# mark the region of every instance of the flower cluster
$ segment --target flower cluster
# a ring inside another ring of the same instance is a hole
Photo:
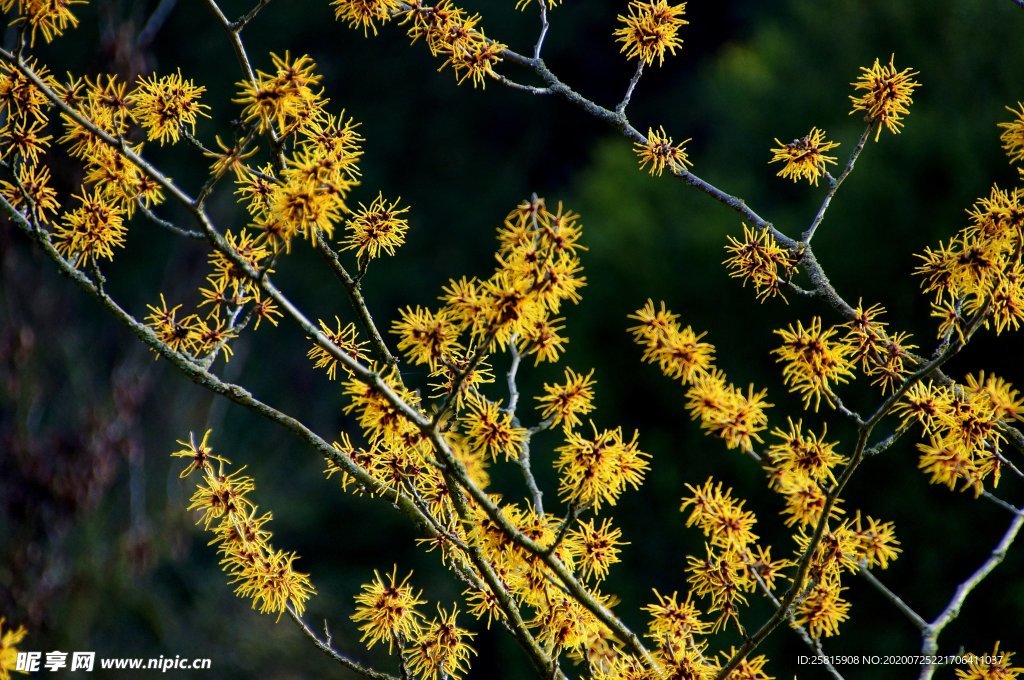
[[[780,295],[785,299],[781,292],[782,285],[789,281],[797,272],[799,254],[781,247],[769,229],[750,229],[743,223],[743,239],[737,239],[731,236],[727,236],[729,243],[725,249],[730,256],[723,263],[728,267],[730,277],[743,279],[743,286],[748,282],[752,283],[757,293],[757,298],[761,300]]]
[[[443,59],[442,68],[451,67],[460,84],[468,80],[475,85],[485,86],[486,79],[497,77],[494,68],[501,60],[506,46],[487,37],[479,25],[482,18],[476,14],[471,15],[448,0],[441,0],[432,6],[420,0],[333,0],[336,17],[353,28],[362,29],[365,35],[372,31],[376,36],[378,23],[383,24],[396,17],[401,24],[407,24],[409,37],[414,42],[423,37],[433,56]],[[522,0],[517,7],[524,7],[530,0]],[[548,6],[559,4],[548,0]]]
[[[252,607],[279,617],[289,609],[301,615],[307,601],[315,592],[306,574],[297,571],[292,567],[298,557],[295,553],[278,550],[269,542],[273,534],[265,527],[273,517],[269,512],[261,513],[249,495],[255,488],[254,479],[242,474],[245,466],[229,474],[224,471],[231,461],[213,453],[208,441],[211,433],[208,429],[199,442],[192,433],[187,441],[178,441],[182,448],[172,453],[172,457],[185,459],[188,463],[182,473],[182,479],[197,472],[201,478],[187,508],[198,513],[197,523],[213,535],[212,543],[217,545],[222,567],[235,587],[236,595],[252,600]]]
[[[659,127],[657,131],[650,127],[645,141],[634,144],[634,149],[639,158],[640,168],[645,169],[649,165],[650,174],[660,176],[666,168],[673,174],[678,174],[686,172],[687,166],[693,166],[688,157],[685,148],[690,139],[685,140],[678,144],[674,144],[672,138],[667,135],[663,127]]]
[[[629,12],[625,15],[619,15],[618,20],[623,26],[615,31],[615,40],[621,44],[621,51],[630,59],[636,59],[649,66],[654,64],[655,60],[662,65],[667,52],[673,55],[682,45],[682,40],[679,36],[680,28],[688,23],[683,17],[687,3],[671,5],[665,0],[654,0],[647,2],[640,0],[632,0],[628,8]]]
[[[824,132],[813,126],[808,134],[789,143],[782,143],[776,137],[775,141],[778,147],[771,149],[773,156],[770,162],[781,162],[785,164],[777,174],[782,177],[791,179],[795,182],[804,179],[816,186],[820,177],[826,173],[826,164],[835,164],[837,158],[824,153],[838,147],[838,143],[826,141]]]
[[[887,65],[882,65],[877,58],[870,68],[861,67],[861,76],[852,84],[856,92],[861,92],[859,96],[850,96],[853,107],[851,114],[859,111],[864,113],[864,120],[876,127],[876,142],[883,127],[897,135],[903,125],[902,119],[909,111],[913,92],[920,84],[912,79],[918,73],[909,69],[897,70],[894,64],[894,54]]]
[[[755,391],[752,384],[746,392],[727,382],[725,374],[713,366],[714,346],[701,340],[705,334],[698,335],[688,326],[682,329],[677,315],[667,310],[663,301],[658,309],[651,300],[629,317],[639,323],[630,329],[636,343],[644,348],[643,360],[657,365],[667,377],[680,380],[686,386],[687,408],[692,418],[698,421],[705,432],[722,439],[728,447],[751,452],[754,441],[761,442],[759,434],[768,425],[765,409],[771,406],[765,399],[766,391]]]
[[[993,487],[998,484],[1002,465],[1000,449],[1005,439],[1001,425],[1024,418],[1024,401],[1011,385],[997,376],[981,373],[976,376],[968,376],[966,385],[940,385],[931,381],[918,383],[908,390],[896,409],[906,423],[918,423],[928,441],[917,444],[920,454],[919,467],[928,474],[931,482],[944,485],[951,489],[971,490],[978,496],[984,491],[986,481],[990,479]]]
[[[935,248],[928,247],[919,257],[922,261],[915,271],[922,278],[922,290],[933,295],[932,314],[940,320],[939,332],[942,337],[954,333],[960,340],[980,323],[986,327],[991,323],[997,334],[1019,328],[1024,318],[1024,267],[1021,262],[1021,244],[1024,237],[1024,189],[1005,190],[993,185],[989,196],[979,199],[968,213],[969,223],[951,239]]]

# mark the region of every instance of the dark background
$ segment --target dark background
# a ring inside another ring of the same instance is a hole
[[[256,501],[274,512],[274,545],[298,552],[317,589],[307,619],[329,622],[338,648],[391,671],[391,660],[362,651],[350,617],[357,586],[396,561],[432,599],[449,605],[461,590],[432,554],[417,552],[412,528],[384,503],[342,494],[336,480],[324,480],[322,461],[287,432],[190,384],[55,272],[11,225],[0,229],[0,615],[30,628],[24,650],[94,650],[101,656],[211,657],[216,677],[347,677],[305,642],[291,623],[259,615],[232,594],[203,535],[184,510],[190,490],[167,455],[189,431],[214,427],[213,445],[257,478]],[[735,383],[768,387],[773,425],[799,412],[799,401],[786,392],[767,353],[776,345],[771,330],[816,314],[836,323],[830,310],[805,300],[760,304],[721,267],[725,236],[741,232],[738,215],[677,182],[640,173],[628,142],[564,101],[511,91],[492,81],[485,90],[458,86],[421,43],[409,48],[403,29],[389,25],[371,40],[334,22],[326,2],[272,3],[243,34],[256,68],[270,68],[270,50],[315,57],[334,113],[344,109],[362,123],[366,152],[357,200],[399,195],[412,207],[409,240],[396,257],[374,264],[366,281],[367,297],[381,327],[388,328],[399,306],[431,303],[448,277],[489,273],[496,229],[505,213],[533,191],[583,214],[587,286],[582,304],[566,311],[570,366],[596,372],[598,425],[637,428],[654,467],[641,491],[625,494],[614,516],[630,542],[604,588],[622,596],[619,615],[639,632],[652,589],[685,592],[685,555],[702,551],[700,536],[676,512],[685,485],[712,475],[737,489],[759,513],[758,533],[782,556],[793,548],[777,513],[781,506],[751,462],[702,435],[683,413],[683,390],[641,362],[626,333],[626,315],[651,297],[664,300],[718,346],[718,363]],[[782,230],[796,237],[807,225],[824,191],[781,180],[767,163],[774,137],[787,141],[820,126],[848,153],[863,125],[849,110],[850,81],[877,57],[917,69],[921,83],[903,134],[870,143],[815,239],[816,253],[845,299],[885,305],[894,329],[911,331],[924,352],[935,344],[926,298],[917,293],[913,254],[964,226],[966,209],[995,182],[1010,188],[1019,180],[1000,150],[996,124],[1011,117],[1003,108],[1024,97],[1023,11],[1008,0],[760,2],[690,2],[683,53],[643,76],[629,113],[637,128],[662,125],[678,140],[688,138],[695,173],[744,199]],[[926,618],[934,618],[960,582],[983,561],[1011,518],[995,506],[933,486],[918,472],[912,436],[864,465],[849,487],[846,506],[894,522],[905,553],[882,577]],[[38,51],[54,72],[181,70],[205,86],[215,116],[197,127],[202,140],[227,132],[239,70],[226,40],[202,2],[179,2],[152,41],[139,48],[138,36],[157,2],[107,2],[78,9],[83,25],[55,45]],[[348,427],[338,386],[310,367],[302,334],[284,322],[241,339],[225,374],[277,407],[297,415],[326,438]],[[565,81],[606,106],[619,100],[634,67],[619,56],[611,34],[626,3],[569,0],[553,13],[544,57]],[[105,269],[113,295],[139,317],[161,292],[192,305],[205,271],[205,251],[136,220],[124,251]],[[1024,641],[1024,561],[1015,549],[941,637],[941,652],[989,650],[997,638],[1012,650]],[[920,651],[918,632],[861,579],[847,577],[853,617],[825,647],[830,654],[908,654]],[[279,268],[278,282],[311,316],[353,318],[339,286],[302,245]],[[485,630],[465,614],[460,622],[478,632],[472,678],[530,678],[528,662],[505,633]],[[953,376],[987,369],[1021,384],[1020,336],[985,334],[949,367]],[[534,12],[515,13],[512,0],[480,0],[465,7],[483,14],[486,33],[528,53],[539,24]],[[774,676],[820,677],[818,670],[796,666],[796,655],[809,653],[795,635],[782,628],[762,647]],[[188,149],[151,147],[148,153],[190,192],[201,184],[207,162]],[[534,461],[552,505],[557,487],[549,464],[557,436],[537,437]],[[563,369],[526,362],[520,379],[528,397]],[[242,226],[226,184],[212,206],[220,225]],[[879,397],[862,383],[842,393],[850,405],[867,410]],[[848,453],[851,431],[825,412],[804,418],[814,428],[826,419]],[[849,669],[849,677],[909,677],[915,668]],[[498,464],[495,485],[516,494],[517,470]],[[770,611],[754,596],[745,624],[755,629]],[[1007,477],[998,493],[1020,506],[1023,489]],[[237,17],[250,3],[225,1],[226,14]],[[530,75],[504,65],[501,72],[527,83]]]

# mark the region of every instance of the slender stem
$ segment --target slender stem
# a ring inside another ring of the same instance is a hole
[[[867,567],[867,565],[862,563],[861,568],[858,573],[876,589],[887,600],[891,603],[913,623],[918,630],[923,631],[928,628],[928,623],[911,607],[901,598],[892,591],[871,572]]]
[[[272,0],[259,0],[259,2],[247,13],[231,24],[231,31],[237,34],[241,32],[265,7],[269,5]]]
[[[625,94],[621,102],[617,105],[615,110],[617,114],[624,116],[627,108],[630,102],[636,87],[643,73],[644,65],[644,61],[639,61],[636,70],[629,83]]]
[[[373,680],[400,680],[395,676],[368,668],[363,666],[334,649],[329,639],[321,639],[306,623],[291,605],[287,605],[288,614],[304,634],[308,638],[325,654],[346,668],[360,675]]]
[[[201,240],[205,240],[205,235],[199,232],[180,227],[167,220],[162,219],[153,212],[145,204],[140,198],[136,198],[135,203],[140,212],[149,220],[158,226],[180,236],[192,239]]]
[[[1003,560],[1024,524],[1024,510],[1017,513],[1000,540],[983,564],[958,586],[946,608],[931,622],[923,633],[922,652],[926,657],[936,655],[938,650],[938,637],[946,626],[958,616],[965,601],[970,594]],[[929,680],[934,673],[936,666],[930,663],[922,665],[920,680]]]
[[[317,231],[314,243],[314,247],[319,251],[344,288],[365,332],[369,337],[378,358],[387,366],[397,365],[398,359],[389,349],[372,316],[362,294],[360,282],[350,274],[342,262],[339,255],[327,242],[322,232]]]
[[[842,172],[838,177],[829,181],[829,189],[810,226],[802,236],[803,243],[809,243],[823,220],[826,212],[840,186],[850,174],[869,137],[874,125],[872,124],[863,131],[856,145],[852,151]]]
[[[538,0],[541,25],[541,29],[534,47],[533,56],[534,60],[540,60],[542,48],[549,29],[548,13],[547,0]]]

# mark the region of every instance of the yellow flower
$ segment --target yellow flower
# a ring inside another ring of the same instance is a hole
[[[526,437],[526,429],[512,425],[512,415],[501,410],[500,405],[478,395],[471,395],[467,398],[468,412],[463,419],[466,433],[466,443],[469,448],[481,452],[485,451],[494,458],[503,453],[506,459],[517,457],[521,446]]]
[[[335,11],[336,20],[344,21],[353,29],[362,28],[365,37],[371,29],[377,36],[377,21],[384,23],[388,21],[392,15],[402,9],[403,2],[399,0],[333,0],[331,4]]]
[[[212,454],[212,449],[208,444],[208,440],[213,430],[207,429],[201,440],[197,445],[194,434],[190,432],[188,442],[180,440],[176,442],[184,448],[169,454],[173,457],[189,459],[189,463],[181,473],[180,478],[188,477],[192,472],[200,470],[206,473],[213,473],[213,460],[223,464],[230,464],[229,460],[221,456]]]
[[[432,620],[423,627],[422,631],[403,651],[403,655],[412,673],[424,680],[435,680],[439,678],[450,678],[457,680],[465,676],[469,669],[469,656],[476,653],[469,645],[467,641],[476,635],[456,625],[457,606],[448,613],[438,605],[438,618]]]
[[[805,179],[816,187],[820,178],[826,171],[826,163],[836,164],[836,158],[824,154],[840,145],[838,143],[826,141],[824,132],[813,126],[808,134],[789,143],[783,143],[776,138],[777,147],[771,149],[773,156],[770,162],[781,162],[785,164],[777,175],[795,181]]]
[[[897,70],[894,65],[894,54],[887,65],[881,65],[877,57],[871,68],[862,67],[860,77],[852,84],[855,90],[863,93],[859,96],[850,96],[853,107],[850,114],[859,111],[864,112],[864,120],[876,127],[875,141],[879,138],[883,126],[893,133],[898,134],[903,125],[902,117],[910,112],[908,107],[912,102],[912,93],[920,84],[912,79],[918,73],[909,69]]]
[[[344,242],[344,250],[356,249],[359,258],[367,257],[372,260],[379,257],[384,253],[393,256],[396,248],[403,245],[409,222],[401,216],[409,211],[409,207],[399,208],[400,199],[393,201],[386,201],[380,192],[369,207],[359,204],[359,209],[346,223],[347,235]]]
[[[806,626],[812,638],[831,637],[838,634],[839,625],[849,618],[850,603],[842,598],[841,594],[844,588],[821,583],[810,591],[799,603],[795,608],[795,623]]]
[[[1006,107],[1008,111],[1014,115],[1015,119],[1009,122],[998,124],[1003,130],[1000,137],[1004,148],[1011,162],[1015,162],[1024,160],[1024,103],[1017,102],[1017,109]]]
[[[769,229],[750,229],[744,222],[743,227],[744,235],[742,240],[727,236],[729,243],[724,249],[731,255],[723,262],[729,270],[729,276],[733,278],[742,278],[744,287],[748,281],[752,283],[757,293],[756,298],[762,301],[781,293],[782,284],[790,280],[797,271],[797,265],[800,255],[780,246]]]
[[[462,349],[458,341],[460,329],[455,320],[454,313],[444,307],[436,312],[418,306],[414,308],[409,307],[400,311],[400,319],[393,323],[392,332],[399,337],[398,349],[403,351],[412,364],[427,364],[434,370],[453,356],[454,352]]]
[[[321,330],[331,342],[355,360],[365,361],[367,357],[363,348],[366,343],[358,341],[358,333],[354,323],[348,323],[343,327],[339,318],[335,316],[336,330],[332,330],[323,320],[319,321]],[[318,343],[314,343],[307,355],[314,363],[314,367],[326,369],[327,376],[334,381],[340,361]],[[347,367],[343,367],[346,373],[351,373]]]
[[[46,165],[37,165],[19,164],[15,172],[15,176],[22,186],[20,188],[17,183],[0,180],[0,193],[16,208],[21,208],[26,202],[26,194],[29,202],[23,212],[27,212],[29,218],[38,221],[45,221],[49,212],[52,216],[58,212],[60,205],[57,199],[57,191],[50,186],[51,173]]]
[[[357,606],[351,620],[363,624],[358,627],[362,633],[361,641],[367,641],[367,647],[372,648],[376,643],[386,641],[390,652],[396,642],[405,643],[418,638],[422,627],[422,615],[416,608],[424,602],[408,583],[411,573],[400,582],[396,582],[397,564],[386,580],[375,570],[373,581],[362,586],[362,592],[355,597]]]
[[[663,127],[657,129],[649,128],[646,141],[634,143],[634,151],[639,156],[641,169],[645,169],[650,164],[649,174],[660,176],[666,168],[673,174],[685,173],[688,166],[692,166],[686,153],[685,146],[690,140],[689,138],[678,144],[674,144],[672,138],[667,135]]]
[[[638,489],[649,466],[646,460],[649,456],[637,448],[637,434],[628,442],[624,440],[621,428],[598,432],[592,422],[593,437],[589,438],[567,431],[565,443],[555,451],[560,455],[554,465],[561,475],[560,495],[568,501],[598,511],[602,504],[614,505],[627,486]]]
[[[1012,680],[1024,673],[1024,668],[1011,666],[1012,658],[1015,653],[999,649],[1001,643],[997,641],[991,652],[979,655],[963,655],[963,657],[976,659],[967,663],[967,669],[956,669],[956,676],[958,680]]]
[[[288,553],[277,550],[270,550],[260,553],[246,566],[236,570],[232,582],[238,584],[235,591],[237,595],[252,599],[252,607],[259,609],[261,613],[276,613],[279,617],[290,606],[301,616],[305,609],[305,603],[315,591],[311,585],[307,574],[295,571],[292,565],[298,557],[295,553]]]
[[[621,540],[622,534],[621,530],[612,526],[609,520],[605,519],[599,526],[595,525],[595,521],[579,522],[578,527],[567,534],[565,540],[567,552],[579,566],[580,572],[588,578],[592,578],[597,581],[603,580],[607,575],[611,565],[619,562],[620,546],[629,544]]]
[[[771,352],[784,364],[783,373],[784,381],[791,390],[802,394],[805,408],[813,404],[816,412],[823,396],[829,405],[834,406],[833,385],[847,382],[853,376],[851,356],[852,348],[842,340],[833,338],[838,333],[836,328],[822,329],[820,318],[815,317],[806,329],[799,321],[796,326],[790,325],[787,329],[773,331],[782,338],[783,344]]]
[[[55,227],[53,237],[57,251],[74,262],[78,266],[83,266],[102,258],[113,259],[113,248],[123,247],[127,230],[123,220],[124,211],[109,203],[95,187],[90,195],[84,188],[81,194],[75,197],[81,205],[63,217],[62,224]]]
[[[695,333],[690,326],[683,328],[678,322],[678,316],[666,309],[664,302],[660,302],[660,310],[656,310],[652,300],[648,300],[644,307],[627,317],[640,323],[629,329],[636,343],[644,348],[643,360],[649,363],[657,363],[663,374],[672,379],[678,379],[686,384],[707,373],[713,362],[715,349],[712,344],[700,341],[707,333]]]
[[[687,3],[669,5],[667,0],[655,0],[648,2],[632,0],[629,5],[629,15],[618,15],[618,21],[624,25],[615,31],[616,41],[622,43],[621,50],[630,59],[638,59],[649,67],[657,59],[659,66],[663,63],[666,51],[674,55],[676,50],[682,46],[682,40],[678,34],[681,27],[689,23],[683,17]]]
[[[21,16],[12,23],[26,22],[30,28],[30,46],[34,47],[36,32],[42,32],[45,42],[50,43],[70,27],[77,27],[79,21],[72,12],[71,6],[81,4],[87,4],[87,0],[1,0],[0,9],[4,12],[10,12],[17,4],[17,11]]]
[[[6,625],[6,619],[0,616],[0,680],[10,680],[10,671],[15,671],[17,664],[17,659],[19,651],[17,647],[27,635],[26,629],[22,626],[12,629]]]
[[[205,112],[209,107],[200,103],[199,99],[205,88],[183,78],[179,69],[176,74],[160,77],[153,75],[148,79],[140,77],[134,90],[128,99],[136,119],[146,131],[149,140],[159,140],[162,145],[165,141],[178,142],[182,128],[188,126],[194,131],[198,115],[209,117]]]
[[[544,419],[550,419],[552,424],[556,425],[562,423],[566,431],[582,423],[579,416],[589,414],[594,408],[592,401],[594,396],[593,387],[595,383],[592,379],[593,371],[585,375],[579,374],[567,367],[565,371],[565,384],[544,385],[544,395],[536,397],[540,404],[541,414]]]

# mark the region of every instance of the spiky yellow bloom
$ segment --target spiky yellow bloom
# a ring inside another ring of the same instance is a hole
[[[909,113],[909,106],[912,102],[912,93],[920,84],[912,79],[918,73],[909,69],[897,70],[894,65],[894,54],[887,65],[881,65],[877,57],[870,68],[861,67],[861,76],[852,84],[856,92],[863,92],[858,96],[849,96],[853,105],[851,114],[861,110],[864,114],[864,120],[876,127],[875,141],[879,138],[883,126],[894,134],[898,134],[903,124],[902,117]]]
[[[335,16],[337,20],[346,22],[351,29],[363,29],[364,37],[372,30],[373,34],[377,35],[377,22],[386,23],[392,15],[402,8],[403,2],[399,0],[333,0],[331,4],[335,11]]]
[[[447,612],[438,605],[438,617],[425,624],[420,633],[402,652],[412,674],[423,680],[436,680],[442,678],[460,679],[468,672],[470,655],[476,653],[469,645],[469,640],[476,635],[456,625],[457,606]]]
[[[202,481],[193,495],[188,509],[200,511],[201,515],[197,521],[208,530],[214,521],[222,519],[233,520],[237,517],[243,517],[255,507],[246,495],[256,487],[252,477],[240,474],[245,470],[245,466],[230,474],[226,474],[220,469],[215,472],[210,469],[206,470]]]
[[[512,425],[512,415],[500,409],[500,403],[492,402],[481,396],[471,395],[467,399],[468,410],[462,421],[465,425],[466,443],[472,450],[483,451],[495,458],[502,454],[506,459],[518,457],[520,448],[526,437],[526,429]]]
[[[37,165],[19,164],[15,172],[16,182],[8,182],[0,179],[0,194],[14,207],[21,210],[29,219],[41,222],[47,220],[47,212],[51,216],[56,214],[60,208],[56,191],[50,184],[51,175],[48,167],[44,165]]]
[[[1009,112],[1015,116],[1013,121],[998,124],[1003,130],[1000,137],[1004,148],[1011,162],[1016,162],[1024,160],[1024,103],[1017,102],[1017,108],[1006,107]]]
[[[235,571],[232,582],[237,584],[235,591],[237,595],[251,599],[253,608],[265,613],[282,615],[290,605],[300,616],[304,611],[306,602],[315,592],[309,580],[308,575],[294,570],[293,564],[299,555],[278,550],[269,550],[259,554],[247,565]]]
[[[529,626],[539,628],[536,641],[549,649],[558,651],[579,649],[587,642],[588,633],[601,625],[590,611],[585,608],[579,601],[559,590],[555,590],[538,610],[536,616],[528,622]]]
[[[414,308],[409,307],[400,311],[400,319],[393,323],[392,332],[399,337],[398,347],[413,364],[428,364],[433,370],[453,356],[454,352],[461,349],[458,340],[460,330],[451,311],[443,308],[435,312],[418,306]]]
[[[195,314],[186,315],[179,318],[179,311],[182,307],[181,303],[169,309],[164,296],[161,292],[160,297],[160,306],[146,305],[150,312],[146,317],[146,325],[152,329],[160,341],[176,352],[185,351],[191,351],[195,339],[194,330]]]
[[[381,193],[368,207],[360,203],[359,208],[346,222],[346,234],[344,249],[348,250],[355,249],[359,258],[367,257],[373,260],[385,253],[393,256],[396,248],[403,244],[408,227],[408,220],[401,216],[409,211],[409,207],[399,208],[400,200],[386,201]]]
[[[313,89],[321,81],[321,76],[314,72],[315,64],[307,54],[293,60],[287,51],[283,57],[271,53],[272,62],[275,68],[273,74],[257,70],[255,81],[244,80],[239,83],[240,95],[233,101],[244,106],[243,115],[246,122],[255,122],[262,133],[273,128],[280,134],[289,134],[309,119],[309,109],[322,105],[320,94]]]
[[[680,28],[690,22],[683,19],[686,3],[671,5],[665,0],[654,0],[646,2],[639,0],[632,0],[629,5],[627,15],[618,15],[618,21],[624,25],[615,31],[615,40],[621,44],[621,51],[630,59],[637,59],[649,66],[657,60],[659,65],[663,64],[666,52],[674,55],[676,50],[682,47],[682,40],[679,36]]]
[[[773,156],[770,163],[780,162],[785,164],[776,175],[791,179],[796,182],[804,178],[813,185],[817,186],[819,178],[826,173],[826,164],[836,164],[836,158],[824,154],[840,145],[837,143],[825,140],[825,132],[813,126],[809,133],[788,143],[783,143],[778,138],[774,139],[778,147],[771,149]]]
[[[974,399],[980,399],[989,403],[992,409],[992,415],[995,419],[1006,422],[1013,420],[1024,420],[1024,400],[1013,386],[1005,380],[995,375],[987,375],[982,370],[977,376],[968,375],[965,390]]]
[[[702,558],[691,555],[687,556],[687,579],[691,586],[692,593],[709,599],[708,612],[718,612],[717,618],[709,626],[709,632],[716,633],[731,621],[739,627],[739,618],[740,608],[748,603],[747,594],[756,587],[756,581],[750,576],[744,556],[740,552],[731,550],[717,550],[705,544],[706,557]]]
[[[437,380],[431,383],[435,396],[446,397],[457,387],[458,391],[455,395],[455,402],[456,409],[461,410],[469,396],[479,390],[480,386],[494,382],[493,368],[486,360],[480,360],[476,365],[472,365],[472,352],[455,350],[447,361],[438,365],[430,372],[430,377]]]
[[[408,440],[419,431],[400,410],[378,390],[362,381],[352,378],[345,382],[344,391],[352,400],[344,408],[345,413],[357,412],[358,421],[366,436],[372,442],[403,442]],[[414,409],[419,403],[418,395],[404,387],[395,372],[387,372],[381,376],[384,381],[399,398]]]
[[[186,127],[194,131],[198,116],[210,116],[205,112],[209,107],[199,102],[205,87],[195,85],[191,79],[183,79],[179,68],[178,73],[160,77],[154,74],[148,78],[140,77],[133,92],[128,96],[128,101],[133,110],[134,117],[145,130],[150,141],[159,140],[161,145],[167,142],[176,143],[180,137],[182,129]]]
[[[475,86],[485,87],[487,78],[496,78],[495,66],[502,61],[502,55],[508,46],[487,38],[481,29],[469,32],[464,40],[454,41],[443,46],[441,52],[447,56],[442,66],[451,66],[460,85],[468,79]]]
[[[46,130],[47,125],[45,121],[33,119],[7,120],[0,132],[0,158],[16,157],[22,160],[25,165],[32,166],[36,165],[49,146],[52,135],[41,134]]]
[[[659,642],[667,640],[675,646],[684,648],[691,646],[695,637],[703,636],[708,630],[708,623],[701,620],[701,612],[692,602],[690,596],[683,602],[678,602],[678,592],[667,597],[654,590],[657,603],[648,605],[643,608],[650,616],[647,636]]]
[[[72,261],[78,266],[85,266],[102,258],[112,260],[114,248],[123,247],[127,230],[123,220],[124,212],[101,196],[99,190],[95,189],[90,193],[83,189],[82,194],[75,196],[80,204],[78,208],[64,215],[61,224],[55,227],[53,237],[57,251]]]
[[[536,397],[543,419],[550,419],[553,425],[561,423],[567,431],[581,424],[580,416],[593,412],[594,383],[592,370],[586,375],[580,374],[567,367],[565,371],[565,382],[560,384],[544,385],[544,395]]]
[[[690,494],[684,497],[680,508],[681,512],[689,510],[689,515],[686,522],[687,527],[695,525],[701,530],[712,545],[728,550],[742,551],[750,544],[757,540],[757,536],[753,534],[752,529],[757,520],[752,512],[743,509],[744,501],[733,499],[729,490],[723,492],[721,483],[715,484],[710,477],[701,488],[686,484]]]
[[[356,611],[351,617],[354,622],[362,624],[358,627],[362,633],[361,641],[367,642],[367,647],[372,648],[375,644],[386,641],[390,652],[396,642],[405,643],[418,638],[422,628],[422,615],[416,608],[424,602],[408,583],[412,575],[411,571],[401,582],[396,581],[397,573],[397,564],[385,580],[378,571],[374,570],[374,579],[369,583],[362,586],[362,592],[355,597]]]
[[[213,460],[221,464],[230,464],[229,460],[221,456],[213,454],[212,449],[207,442],[213,430],[207,429],[200,442],[196,442],[194,433],[190,432],[188,441],[177,440],[177,443],[184,448],[169,454],[173,457],[184,458],[190,462],[180,474],[180,478],[188,477],[192,472],[199,471],[212,474],[214,470]]]
[[[839,625],[849,618],[850,603],[841,597],[843,588],[822,583],[812,589],[795,607],[795,623],[806,626],[812,638],[831,637],[839,633]]]
[[[0,5],[0,10],[6,13],[14,9],[19,16],[11,24],[18,24],[23,22],[29,26],[30,46],[34,46],[37,32],[42,34],[45,41],[49,43],[62,34],[69,28],[77,27],[78,21],[71,9],[73,5],[87,4],[87,0],[1,0]]]
[[[1013,680],[1024,674],[1024,667],[1012,667],[1012,658],[1016,652],[1008,652],[999,648],[1001,643],[997,640],[992,651],[978,655],[962,655],[968,658],[974,657],[973,661],[967,662],[967,669],[956,669],[956,676],[958,680]]]
[[[800,253],[796,253],[780,246],[769,229],[750,229],[744,222],[743,227],[744,234],[742,239],[737,239],[731,236],[727,236],[729,244],[724,248],[730,256],[723,262],[729,270],[729,276],[733,278],[742,278],[744,287],[749,281],[753,284],[759,300],[763,301],[770,297],[781,294],[781,287],[796,274]]]
[[[866,562],[868,566],[887,569],[890,562],[897,558],[902,549],[898,547],[900,543],[896,538],[893,522],[882,522],[869,516],[862,520],[859,510],[855,516],[850,527],[859,543],[857,550],[858,557]]]
[[[773,676],[768,675],[764,668],[769,660],[763,655],[745,657],[726,677],[730,680],[774,680]],[[719,654],[719,662],[712,669],[712,673],[716,673],[730,661],[738,652],[738,648],[732,647],[727,651],[723,650]]]
[[[634,144],[634,150],[638,157],[641,169],[647,169],[650,174],[660,176],[666,168],[673,174],[685,173],[688,166],[692,167],[684,147],[691,139],[689,138],[678,144],[674,144],[672,138],[667,135],[663,127],[657,129],[649,128],[648,134],[645,140]]]
[[[324,335],[336,346],[351,357],[360,361],[367,361],[367,356],[363,347],[367,344],[358,340],[358,332],[354,323],[349,323],[343,326],[339,318],[335,316],[336,330],[329,327],[322,319],[318,322]],[[339,360],[318,343],[314,343],[306,355],[315,362],[313,367],[325,369],[328,376],[332,380],[336,379]],[[346,373],[350,373],[349,369],[343,366]]]
[[[780,442],[768,448],[767,457],[772,465],[797,470],[807,474],[810,478],[820,482],[828,480],[834,484],[836,480],[833,470],[837,466],[845,463],[848,459],[834,451],[839,442],[826,442],[827,426],[823,427],[822,435],[817,435],[812,432],[804,432],[801,421],[794,422],[788,418],[789,430],[785,431],[776,427],[772,433]]]
[[[614,505],[627,486],[638,489],[649,466],[646,459],[650,456],[638,449],[636,432],[630,441],[624,440],[621,428],[598,432],[592,423],[593,436],[589,439],[572,432],[566,432],[566,442],[555,451],[560,455],[554,465],[561,475],[559,494],[569,501],[598,511],[603,504]]]
[[[834,406],[833,385],[845,383],[853,376],[850,346],[843,341],[835,338],[838,332],[836,328],[822,329],[820,318],[815,317],[806,329],[800,321],[786,329],[773,331],[784,341],[780,347],[772,351],[784,365],[783,372],[784,381],[791,390],[801,394],[806,408],[813,402],[816,412],[823,396],[830,406]]]
[[[621,530],[612,526],[609,520],[605,519],[598,527],[593,519],[586,522],[580,521],[577,527],[568,533],[565,539],[567,551],[578,565],[581,572],[584,576],[600,581],[606,577],[612,564],[619,563],[620,546],[629,544],[621,540],[622,534]]]
[[[759,433],[767,427],[766,409],[773,405],[766,400],[766,390],[756,391],[751,384],[746,393],[727,382],[725,374],[716,368],[696,377],[686,393],[686,407],[693,419],[698,421],[705,432],[724,441],[729,449],[738,448],[743,451],[752,451],[754,442],[762,441]]]
[[[6,618],[0,617],[0,680],[10,680],[10,671],[16,671],[19,651],[18,647],[27,635],[27,631],[23,625],[13,629],[7,625]]]
[[[24,121],[31,117],[40,121],[47,121],[46,109],[50,107],[50,99],[12,63],[5,60],[0,67],[0,112],[6,113],[11,119]],[[33,58],[28,58],[25,63],[45,84],[51,87],[59,87],[56,80],[45,66],[40,64]]]
[[[695,333],[690,326],[684,328],[679,324],[677,315],[667,310],[663,301],[656,310],[652,300],[648,300],[643,307],[627,317],[640,322],[629,329],[636,343],[644,348],[643,360],[649,363],[657,363],[662,372],[669,378],[678,379],[687,384],[710,371],[714,358],[714,345],[701,341],[706,333]]]

